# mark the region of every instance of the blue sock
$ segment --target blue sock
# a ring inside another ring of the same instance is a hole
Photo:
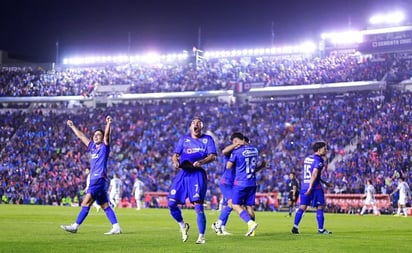
[[[80,213],[79,213],[77,218],[76,223],[80,225],[84,221],[88,214],[90,209],[90,207],[86,206],[82,206]]]
[[[183,221],[183,219],[182,214],[180,209],[175,201],[170,201],[169,200],[168,205],[170,212],[171,216],[179,223]]]
[[[239,215],[239,216],[244,222],[248,223],[251,219],[251,218],[246,210],[243,210]]]
[[[206,217],[204,212],[204,208],[203,204],[195,204],[195,210],[197,214],[197,222],[199,233],[200,234],[205,234],[206,226]]]
[[[297,227],[298,227],[299,224],[302,218],[304,212],[300,207],[296,213],[294,221],[294,226]]]
[[[111,223],[111,224],[115,224],[118,223],[117,218],[113,210],[109,205],[108,207],[104,209],[105,213],[107,217]]]
[[[228,220],[230,214],[233,209],[228,206],[224,207],[226,208],[223,208],[219,217],[219,221],[220,220],[222,221],[222,225],[225,226]]]
[[[318,224],[318,228],[320,231],[324,229],[324,210],[322,209],[317,209],[316,214],[316,216]]]

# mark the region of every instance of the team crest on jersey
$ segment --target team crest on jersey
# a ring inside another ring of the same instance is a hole
[[[203,138],[202,141],[204,144],[207,144],[208,140],[207,138]]]
[[[97,159],[99,157],[97,153],[95,154],[91,154],[91,159]]]

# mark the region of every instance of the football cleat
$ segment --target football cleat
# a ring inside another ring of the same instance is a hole
[[[113,227],[109,232],[103,233],[106,235],[111,235],[120,234],[122,233],[120,228],[116,227],[118,228]]]
[[[59,226],[64,230],[71,233],[77,233],[78,229],[73,225],[66,225],[66,226],[64,225]]]
[[[299,234],[299,232],[298,228],[294,227],[293,227],[291,231],[293,234]]]
[[[195,243],[198,244],[205,244],[206,240],[205,242],[205,237],[201,235],[199,235],[199,236]]]
[[[182,237],[182,241],[185,242],[188,240],[188,233],[190,226],[188,223],[185,223],[184,226],[185,227],[180,229],[181,231]]]
[[[252,235],[257,228],[258,226],[259,225],[255,222],[251,222],[253,223],[248,224],[248,230],[246,234],[244,235],[247,236],[251,236],[251,233]]]
[[[216,222],[212,224],[211,227],[214,231],[215,233],[219,235],[223,235],[223,233],[222,228],[217,226]]]
[[[222,230],[222,234],[219,235],[231,235],[233,234],[223,229]]]
[[[324,229],[320,231],[318,231],[318,234],[331,234],[333,233],[325,229]]]

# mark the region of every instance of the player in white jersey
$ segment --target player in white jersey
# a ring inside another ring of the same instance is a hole
[[[133,191],[136,202],[136,210],[140,210],[141,208],[141,201],[143,194],[144,187],[144,183],[138,178],[136,178],[133,187]]]
[[[400,176],[399,179],[399,183],[395,191],[390,194],[391,196],[395,193],[399,191],[398,207],[396,216],[400,216],[401,211],[401,209],[405,217],[407,216],[406,206],[408,203],[410,199],[410,190],[409,186],[402,176]]]
[[[363,197],[365,198],[364,204],[362,209],[360,215],[364,215],[364,214],[368,208],[372,207],[374,216],[375,215],[380,215],[380,213],[376,205],[375,193],[376,193],[374,186],[372,184],[372,180],[368,179],[366,185],[365,184],[365,189]]]
[[[121,200],[122,190],[123,183],[120,179],[117,173],[115,173],[113,179],[111,179],[109,189],[109,200],[113,208],[117,207]]]

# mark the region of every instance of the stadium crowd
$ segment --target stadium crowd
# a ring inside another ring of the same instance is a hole
[[[258,192],[276,192],[281,204],[287,201],[287,181],[290,170],[301,174],[302,160],[308,153],[313,141],[322,139],[328,142],[331,150],[328,157],[330,168],[324,176],[336,186],[330,193],[362,193],[366,179],[372,179],[379,193],[389,193],[395,188],[394,170],[404,174],[410,179],[412,132],[411,93],[389,89],[381,93],[370,92],[339,95],[307,95],[295,100],[278,100],[257,101],[241,104],[233,104],[212,99],[176,99],[116,104],[107,108],[53,108],[2,109],[0,121],[0,194],[2,202],[44,204],[61,204],[66,198],[79,199],[84,189],[88,164],[85,148],[70,132],[65,123],[69,118],[79,125],[82,131],[90,136],[96,126],[91,124],[101,118],[101,126],[109,113],[115,120],[112,136],[112,152],[108,167],[111,174],[117,173],[123,181],[123,197],[130,200],[134,181],[138,177],[144,182],[146,191],[167,191],[175,174],[170,161],[174,144],[179,136],[188,132],[188,124],[193,116],[199,116],[205,121],[207,133],[214,135],[219,151],[229,142],[228,138],[235,131],[243,132],[260,151],[262,158],[269,162],[269,166],[258,174]],[[115,66],[95,68],[70,68],[59,71],[34,70],[27,68],[1,68],[0,73],[0,96],[90,95],[97,85],[131,84],[131,92],[145,93],[150,92],[230,89],[233,82],[263,82],[265,86],[376,80],[389,76],[393,79],[411,77],[410,65],[394,68],[398,59],[387,57],[380,61],[363,60],[343,55],[309,59],[288,57],[282,58],[255,59],[248,62],[229,60],[205,61],[200,69],[196,70],[185,65],[167,66]],[[209,185],[208,200],[220,195],[218,184],[223,167],[221,155],[218,160],[207,167]],[[354,151],[345,151],[348,146],[354,146]]]
[[[391,80],[406,79],[412,77],[411,64],[402,64],[411,60],[397,57],[393,54],[386,54],[377,59],[342,54],[328,57],[289,56],[277,57],[255,57],[247,60],[243,59],[220,59],[200,62],[195,68],[193,64],[176,63],[172,64],[154,64],[148,65],[132,64],[79,67],[74,66],[51,70],[28,67],[0,67],[0,96],[63,96],[80,95],[89,96],[93,95],[97,87],[108,85],[129,85],[129,93],[196,91],[233,89],[234,83],[259,83],[264,86],[319,84],[342,82],[383,80],[389,72]]]
[[[285,192],[288,173],[295,170],[299,175],[303,157],[310,151],[310,145],[314,140],[323,139],[329,143],[331,150],[328,161],[334,161],[335,168],[329,170],[325,177],[336,185],[345,185],[347,193],[362,193],[365,179],[372,178],[380,193],[392,192],[394,185],[393,179],[394,169],[408,174],[411,162],[411,115],[412,95],[408,93],[385,94],[384,100],[366,94],[351,94],[346,97],[327,96],[306,98],[296,101],[251,103],[243,105],[232,105],[214,100],[179,100],[141,104],[117,105],[111,108],[66,110],[30,109],[23,111],[8,111],[2,119],[2,126],[9,131],[2,131],[2,146],[0,170],[1,181],[0,192],[10,202],[47,204],[58,203],[66,196],[79,198],[85,186],[88,158],[85,154],[85,149],[66,127],[65,123],[68,118],[79,124],[82,130],[90,135],[96,126],[90,124],[101,118],[103,124],[105,116],[109,113],[115,119],[111,157],[109,164],[111,175],[118,173],[123,182],[123,197],[131,199],[134,180],[138,176],[145,184],[146,191],[167,191],[175,174],[170,161],[173,145],[179,136],[187,132],[191,117],[196,114],[205,120],[207,132],[213,134],[220,149],[228,143],[230,134],[236,130],[247,134],[269,163],[269,167],[258,174],[258,192]],[[218,161],[207,167],[209,186],[208,197],[219,196],[218,183],[222,169],[222,160],[220,156]],[[356,145],[355,152],[346,154],[343,150],[347,145]]]

